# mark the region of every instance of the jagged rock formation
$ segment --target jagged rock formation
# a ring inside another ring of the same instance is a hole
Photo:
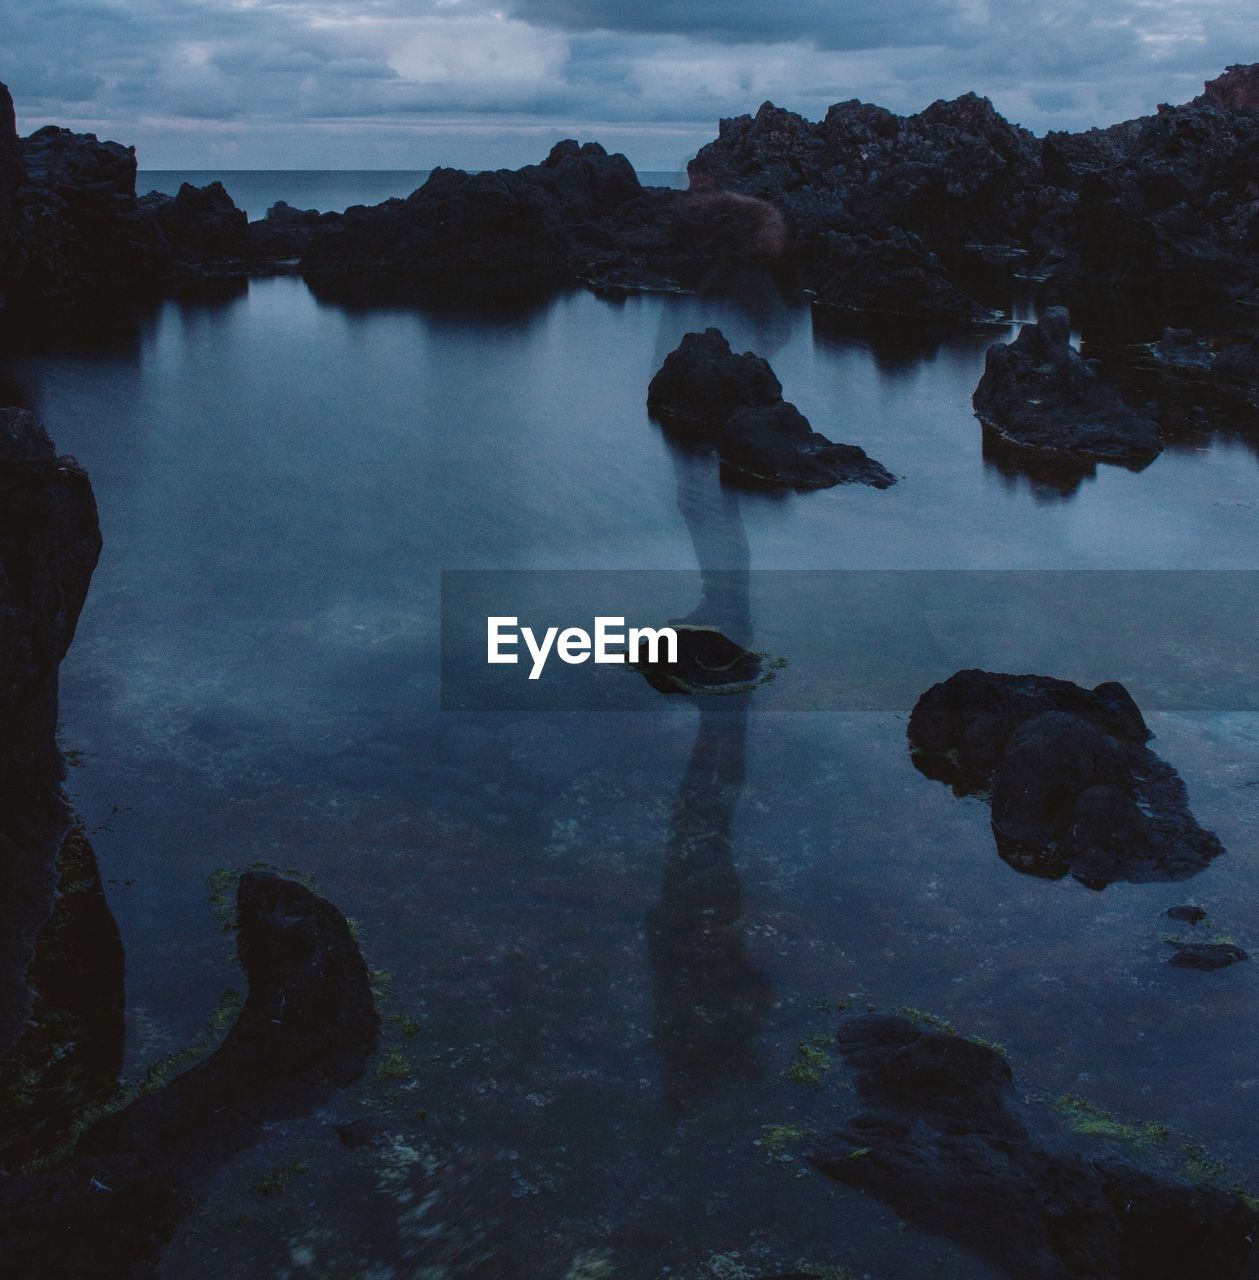
[[[323,1086],[345,1084],[360,1074],[380,1028],[366,967],[343,916],[332,905],[295,882],[251,870],[241,877],[238,892],[239,956],[250,985],[246,1004],[221,1046],[203,1062],[88,1129],[69,1158],[51,1172],[16,1175],[0,1183],[0,1245],[11,1277],[127,1277],[145,1274],[178,1217],[187,1210],[190,1184],[200,1169],[253,1134],[278,1094],[313,1100]]]
[[[735,354],[720,331],[712,327],[704,332],[686,334],[650,382],[647,405],[652,415],[681,437],[714,447],[732,478],[757,486],[811,489],[855,482],[885,489],[896,481],[894,476],[857,446],[835,444],[813,430],[795,406],[783,400],[781,385],[767,362],[753,353]]]
[[[1217,838],[1194,820],[1180,776],[1145,745],[1152,736],[1125,687],[1112,681],[1090,690],[1051,677],[1006,675],[967,669],[932,687],[916,703],[909,722],[908,737],[916,766],[927,776],[951,784],[958,794],[990,793],[992,824],[1000,855],[1018,870],[1055,879],[1068,874],[1096,889],[1119,879],[1136,882],[1184,879],[1197,873],[1224,850]]]
[[[815,302],[818,307],[906,316],[933,321],[984,321],[994,315],[948,278],[940,261],[913,233],[893,228],[882,235],[828,233],[824,240],[824,250],[818,270]]]
[[[87,476],[70,457],[57,457],[52,442],[29,411],[0,408],[0,885],[0,1053],[11,1047],[25,1025],[33,999],[25,981],[38,935],[51,915],[57,887],[56,856],[72,826],[58,789],[63,767],[56,741],[58,668],[74,634],[101,546],[95,503]]]
[[[356,206],[340,220],[317,228],[303,261],[311,274],[389,272],[422,285],[458,283],[504,290],[554,284],[573,277],[580,264],[578,229],[607,219],[642,193],[638,178],[625,156],[608,154],[595,142],[580,146],[570,140],[556,144],[543,164],[471,175],[458,170],[438,167],[423,186],[405,200],[390,200],[372,208]]]
[[[163,234],[167,243],[175,249],[197,255],[238,258],[248,253],[247,235],[248,219],[244,211],[238,209],[220,182],[215,181],[200,189],[184,182],[175,197],[153,191],[139,200],[139,208],[151,217]]]
[[[814,1165],[833,1178],[881,1198],[914,1225],[957,1241],[1017,1280],[1180,1280],[1191,1275],[1236,1280],[1247,1274],[1259,1215],[1239,1194],[1207,1185],[1187,1186],[1117,1161],[1046,1149],[1037,1142],[1014,1107],[1011,1070],[1003,1057],[989,1046],[919,1027],[901,1017],[868,1014],[846,1020],[836,1033],[839,1050],[856,1072],[856,1088],[864,1109],[810,1155]]]
[[[1070,455],[1088,461],[1119,463],[1135,467],[1146,465],[1163,450],[1155,422],[1128,407],[1114,389],[1102,381],[1095,368],[1070,345],[1070,317],[1063,308],[1049,308],[1038,323],[1024,325],[1013,343],[992,345],[987,354],[984,374],[973,396],[974,410],[986,429],[1006,443],[1017,447]]]
[[[1259,336],[1248,344],[1228,347],[1217,354],[1210,367],[1210,373],[1213,385],[1224,397],[1247,407],[1253,411],[1259,411]]]

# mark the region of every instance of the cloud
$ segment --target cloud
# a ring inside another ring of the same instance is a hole
[[[22,125],[89,122],[99,132],[142,144],[142,162],[213,166],[229,150],[239,164],[289,166],[300,154],[326,166],[354,167],[387,159],[403,165],[521,163],[537,158],[549,140],[568,134],[622,139],[641,167],[674,167],[715,131],[716,118],[755,109],[766,98],[817,119],[831,102],[859,96],[904,112],[971,89],[985,93],[1010,117],[1036,129],[1099,124],[1150,111],[1158,101],[1183,101],[1229,62],[1259,60],[1259,41],[1249,0],[843,0],[457,0],[44,0],[0,0],[0,75],[13,89]]]

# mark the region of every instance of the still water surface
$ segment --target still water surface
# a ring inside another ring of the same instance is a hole
[[[94,478],[106,547],[63,679],[63,741],[83,756],[69,784],[98,851],[128,953],[128,1057],[133,1070],[201,1036],[223,990],[241,983],[208,881],[255,861],[299,869],[353,918],[385,992],[385,1047],[366,1077],[312,1117],[285,1121],[225,1168],[166,1256],[165,1275],[410,1276],[436,1257],[458,1275],[750,1277],[810,1262],[887,1280],[987,1275],[977,1262],[763,1144],[768,1125],[824,1132],[856,1104],[839,1067],[817,1088],[785,1078],[801,1042],[834,1029],[836,1000],[923,1010],[1007,1048],[1020,1091],[1033,1101],[1078,1093],[1124,1117],[1169,1125],[1168,1149],[1139,1157],[1174,1170],[1191,1138],[1253,1185],[1259,1178],[1254,963],[1209,976],[1166,967],[1167,906],[1195,899],[1212,913],[1208,928],[1253,948],[1259,823],[1259,716],[1151,713],[1156,749],[1182,771],[1197,815],[1230,850],[1190,884],[1084,886],[1022,877],[995,856],[987,808],[917,774],[904,744],[906,714],[806,713],[666,700],[627,715],[446,714],[439,711],[437,577],[443,568],[1012,568],[1259,567],[1259,456],[1253,443],[1222,435],[1183,440],[1140,475],[1111,467],[1055,485],[986,462],[969,401],[991,333],[959,336],[909,352],[817,330],[808,314],[755,287],[738,298],[601,300],[580,291],[503,315],[395,307],[352,311],[317,300],[300,279],[279,277],[215,302],[167,304],[119,348],[15,359],[7,374]],[[904,479],[888,492],[852,487],[783,498],[723,490],[711,461],[677,452],[645,415],[646,382],[684,332],[710,324],[771,359],[788,396],[830,438],[858,443]],[[383,1148],[347,1152],[333,1126],[364,1114],[384,1117],[395,1138]]]

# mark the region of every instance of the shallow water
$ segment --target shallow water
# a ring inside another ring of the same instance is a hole
[[[80,756],[69,786],[96,846],[128,953],[128,1056],[132,1070],[201,1036],[222,992],[241,983],[207,879],[256,861],[301,871],[356,921],[369,964],[388,972],[385,1045],[368,1077],[311,1117],[284,1121],[215,1176],[207,1214],[190,1219],[165,1259],[165,1275],[412,1275],[437,1246],[457,1252],[452,1274],[733,1277],[822,1263],[877,1277],[982,1277],[974,1260],[761,1144],[768,1125],[824,1131],[856,1103],[838,1067],[817,1088],[784,1077],[804,1039],[833,1030],[837,1000],[920,1009],[1007,1048],[1021,1092],[1034,1099],[1077,1093],[1124,1117],[1168,1124],[1174,1137],[1140,1158],[1178,1169],[1191,1139],[1252,1187],[1259,1179],[1254,964],[1206,975],[1166,967],[1167,906],[1194,899],[1211,911],[1203,930],[1249,946],[1259,826],[1259,715],[1148,712],[1159,752],[1183,773],[1196,815],[1230,851],[1188,884],[1085,886],[1023,877],[997,858],[984,802],[959,798],[914,770],[904,740],[907,713],[780,712],[761,702],[651,702],[626,715],[440,712],[438,577],[443,568],[1181,568],[1259,568],[1259,452],[1227,434],[1181,441],[1141,474],[1108,467],[1064,485],[1005,471],[986,459],[969,401],[991,332],[911,348],[826,332],[759,282],[737,282],[736,297],[599,299],[582,292],[499,315],[397,307],[352,312],[317,300],[297,278],[274,278],[217,302],[164,305],[122,349],[14,359],[6,373],[94,477],[106,547],[63,679],[63,741]],[[852,487],[785,498],[723,489],[711,460],[678,452],[645,416],[646,381],[684,331],[709,324],[770,358],[788,396],[830,438],[859,443],[903,479],[888,492]],[[386,1115],[397,1141],[364,1154],[344,1150],[332,1124],[361,1114]],[[482,1237],[517,1260],[472,1267]]]

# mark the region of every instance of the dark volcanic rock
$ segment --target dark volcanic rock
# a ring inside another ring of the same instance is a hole
[[[950,102],[939,101],[915,116],[899,117],[883,109],[854,101],[832,106],[824,121],[815,124],[766,102],[755,115],[721,120],[718,139],[701,149],[692,165],[712,184],[773,201],[785,210],[803,247],[832,229],[896,228],[918,234],[928,245],[1010,241],[1027,232],[1038,206],[1039,154],[1033,135],[1006,122],[986,99],[969,94]]]
[[[1070,321],[1066,310],[1051,307],[1037,324],[1025,324],[1012,344],[996,344],[988,350],[984,374],[973,396],[975,411],[985,428],[1013,446],[1138,467],[1150,463],[1163,449],[1155,422],[1125,405],[1118,393],[1101,381],[1094,367],[1069,345]]]
[[[190,1180],[220,1153],[249,1138],[270,1106],[283,1096],[308,1100],[323,1086],[344,1084],[359,1074],[375,1042],[379,1024],[364,963],[343,916],[332,905],[294,882],[251,870],[242,875],[238,891],[240,958],[249,982],[247,1003],[220,1048],[202,1063],[87,1130],[73,1155],[53,1172],[15,1176],[0,1184],[0,1246],[12,1277],[130,1276],[143,1273],[186,1206]]]
[[[55,862],[72,824],[58,788],[64,767],[56,742],[58,669],[75,630],[101,546],[96,507],[88,477],[71,458],[58,458],[51,440],[29,411],[0,408],[0,1053],[10,1048],[24,1029],[33,998],[25,977],[35,953],[35,940],[53,912],[58,880]]]
[[[1202,98],[1232,111],[1250,111],[1259,110],[1259,64],[1241,65],[1230,65],[1219,77],[1205,83]]]
[[[1194,969],[1204,971],[1214,971],[1248,959],[1248,953],[1234,944],[1222,943],[1202,943],[1173,941],[1168,944],[1174,948],[1174,953],[1168,963],[1175,967]]]
[[[72,458],[56,456],[53,444],[32,413],[23,409],[0,408],[0,720],[8,729],[0,739],[0,770],[28,769],[37,777],[60,768],[55,742],[58,667],[73,638],[101,546],[96,507],[89,479]]]
[[[730,479],[755,486],[812,489],[853,482],[884,488],[895,482],[895,477],[858,447],[834,443],[814,431],[795,406],[782,400],[781,385],[766,360],[751,353],[735,354],[720,331],[712,327],[703,333],[687,333],[653,378],[648,391],[648,412],[672,431],[688,439],[715,447]]]
[[[50,126],[22,142],[26,178],[19,194],[17,301],[22,308],[33,313],[55,313],[80,304],[110,304],[152,294],[169,273],[169,254],[159,227],[139,207],[135,194],[136,159],[133,149]]]
[[[992,314],[949,279],[938,257],[929,251],[917,236],[907,231],[893,229],[881,235],[844,235],[836,233],[827,236],[816,288],[816,306],[877,312],[938,321],[977,321],[991,318]]]
[[[1224,850],[1215,836],[1198,825],[1188,807],[1186,791],[1177,773],[1144,745],[1152,735],[1124,687],[1112,681],[1091,690],[1047,677],[1006,675],[968,669],[924,692],[911,714],[908,735],[916,766],[927,776],[950,783],[959,793],[991,791],[993,829],[1000,855],[1015,868],[1036,875],[1058,877],[1069,874],[1093,888],[1115,881],[1181,880],[1197,873]]]
[[[405,200],[390,200],[373,208],[353,207],[337,222],[318,229],[302,262],[309,273],[368,272],[400,273],[420,284],[451,284],[500,291],[557,283],[574,276],[581,261],[579,228],[590,222],[608,218],[642,191],[635,172],[623,155],[610,156],[597,144],[580,145],[570,140],[556,144],[544,163],[517,170],[470,174],[447,168],[434,169],[426,184]]]
[[[1168,918],[1187,922],[1195,925],[1207,918],[1207,912],[1199,906],[1189,904],[1187,905],[1180,905],[1169,908],[1165,914]]]
[[[2,305],[4,292],[11,284],[16,274],[16,228],[18,215],[17,194],[23,180],[24,170],[12,99],[8,87],[0,82],[0,305]]]
[[[113,1092],[121,1069],[124,1037],[124,955],[119,931],[107,903],[93,851],[82,829],[76,825],[66,835],[56,859],[57,889],[52,912],[39,934],[24,978],[33,996],[30,1016],[20,1041],[0,1058],[0,1167],[15,1167],[62,1141],[75,1117]],[[34,857],[39,847],[27,844],[24,853]]]
[[[264,219],[249,222],[247,230],[248,251],[251,257],[258,259],[275,259],[301,256],[306,251],[317,232],[322,228],[331,228],[340,222],[342,214],[336,213],[322,213],[316,210],[298,210],[280,200],[268,210]]]
[[[834,1179],[879,1197],[916,1226],[955,1240],[1018,1280],[1178,1280],[1199,1275],[1221,1280],[1242,1280],[1259,1217],[1237,1194],[1206,1185],[1186,1186],[1116,1161],[1048,1150],[1037,1144],[1013,1105],[1011,1069],[996,1051],[956,1036],[924,1030],[897,1016],[867,1015],[844,1021],[837,1034],[838,1048],[856,1072],[856,1087],[864,1109],[810,1156],[815,1165]]]
[[[659,691],[670,694],[682,693],[725,692],[739,688],[749,688],[762,681],[763,665],[761,656],[746,649],[715,628],[683,625],[676,622],[673,626],[678,638],[677,663],[640,661],[635,667]]]
[[[1225,397],[1248,406],[1253,410],[1259,410],[1259,337],[1247,345],[1229,347],[1219,352],[1211,366],[1211,376],[1213,384]]]
[[[1199,338],[1190,330],[1166,328],[1157,343],[1153,344],[1151,350],[1157,362],[1166,368],[1192,374],[1204,373],[1209,370],[1215,357],[1211,345],[1207,340]]]
[[[184,182],[175,197],[153,191],[139,201],[140,208],[151,215],[171,245],[204,257],[243,257],[246,253],[247,214],[237,208],[221,183],[217,181],[200,188]]]
[[[686,333],[677,349],[668,355],[648,387],[648,409],[674,431],[703,439],[718,433],[730,416],[740,409],[775,406],[782,403],[782,387],[767,361],[753,353],[735,354],[720,331],[712,327],[701,333]]]

